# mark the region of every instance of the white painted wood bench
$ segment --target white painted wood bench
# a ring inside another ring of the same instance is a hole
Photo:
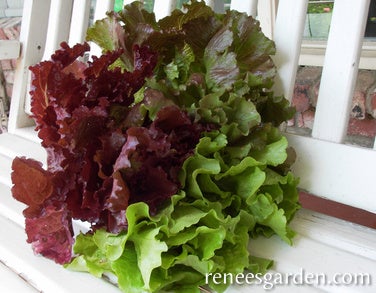
[[[28,81],[28,67],[51,55],[63,39],[72,44],[83,41],[89,18],[91,0],[26,0],[20,39],[22,50],[18,63],[9,121],[9,132],[0,136],[0,292],[118,292],[116,287],[104,280],[97,279],[87,274],[73,273],[44,258],[35,256],[25,241],[22,211],[24,207],[11,197],[11,163],[14,156],[23,155],[45,161],[45,154],[33,130],[33,124],[28,115],[27,87]],[[290,143],[296,150],[298,158],[293,170],[301,179],[300,187],[316,195],[376,213],[376,189],[374,184],[376,163],[376,147],[369,149],[344,144],[351,97],[353,93],[369,0],[336,0],[326,54],[314,126],[311,138],[286,133]],[[291,224],[298,233],[293,247],[288,246],[277,238],[273,241],[258,240],[251,243],[251,250],[260,256],[275,259],[275,272],[295,274],[303,271],[314,274],[323,273],[330,279],[337,273],[372,274],[372,286],[278,286],[278,292],[376,292],[376,231],[314,212],[302,209]],[[308,0],[260,0],[233,0],[230,7],[259,17],[266,34],[275,40],[277,48],[275,62],[280,71],[275,90],[291,99],[297,67]],[[176,2],[172,0],[155,0],[155,12],[158,18],[170,13]],[[105,12],[113,7],[113,1],[97,0],[94,19],[102,18]],[[263,287],[231,286],[228,292],[263,292]],[[218,10],[223,10],[223,1],[208,0],[207,3]],[[279,2],[278,14],[275,6]],[[362,177],[357,173],[363,169]],[[337,114],[333,115],[334,108]]]

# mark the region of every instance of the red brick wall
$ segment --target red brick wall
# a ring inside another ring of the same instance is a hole
[[[366,146],[371,147],[376,133],[376,71],[366,70],[359,70],[356,86],[352,102],[348,130],[348,141]],[[295,118],[288,122],[288,126],[306,130],[308,132],[312,129],[314,121],[315,111],[319,89],[322,67],[310,67],[300,67],[297,73],[297,77],[293,95],[292,104],[296,107],[297,111]],[[332,115],[335,115],[334,110]]]

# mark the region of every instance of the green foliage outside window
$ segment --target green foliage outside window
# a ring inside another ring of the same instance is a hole
[[[327,13],[332,12],[334,4],[334,1],[310,1],[308,5],[308,13]],[[319,2],[323,2],[324,3],[319,3]]]

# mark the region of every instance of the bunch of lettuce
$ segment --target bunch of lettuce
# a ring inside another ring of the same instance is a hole
[[[235,10],[216,15],[204,2],[193,2],[184,9],[158,21],[136,1],[118,13],[112,13],[89,29],[87,38],[103,48],[103,55],[85,64],[81,58],[89,48],[88,44],[78,44],[71,48],[64,42],[51,58],[32,67],[32,111],[42,143],[48,154],[47,170],[34,159],[16,158],[13,162],[13,197],[29,206],[24,210],[27,238],[35,251],[73,270],[87,271],[99,277],[105,274],[115,274],[120,289],[126,292],[198,292],[201,285],[221,292],[227,288],[228,282],[220,284],[205,279],[206,274],[223,273],[264,272],[272,262],[255,256],[248,251],[249,240],[259,235],[269,236],[276,234],[290,244],[294,234],[287,225],[299,207],[297,188],[298,180],[289,172],[293,156],[286,139],[278,130],[278,126],[293,115],[294,111],[283,97],[274,96],[272,89],[275,70],[271,57],[275,50],[274,44],[261,33],[258,21]],[[91,228],[86,234],[74,235],[72,225],[74,219],[90,222]]]

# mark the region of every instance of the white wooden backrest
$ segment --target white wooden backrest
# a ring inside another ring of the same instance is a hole
[[[370,0],[335,0],[330,30],[322,73],[313,129],[311,137],[289,136],[290,143],[295,147],[299,156],[294,168],[301,179],[301,187],[314,194],[376,213],[376,191],[373,184],[375,177],[376,156],[375,145],[373,150],[344,144],[349,118],[350,106],[358,70],[360,52],[363,39],[369,4]],[[280,84],[277,84],[277,90],[284,92],[287,98],[291,98],[295,72],[302,33],[307,1],[298,1],[280,0],[274,35],[277,47],[276,63],[279,68]],[[296,40],[299,44],[293,44]]]
[[[301,179],[300,187],[314,194],[376,213],[376,191],[373,186],[374,177],[371,171],[376,169],[376,151],[343,144],[349,117],[351,98],[353,94],[362,40],[370,0],[335,0],[331,25],[317,106],[316,115],[312,135],[308,137],[286,134],[291,144],[296,150],[298,158],[293,170]],[[25,4],[20,40],[22,44],[22,54],[19,61],[10,114],[9,132],[21,134],[24,128],[33,125],[24,107],[28,81],[28,67],[51,55],[61,41],[65,40],[72,44],[83,41],[89,18],[90,0],[27,0]],[[277,53],[274,59],[279,71],[274,89],[277,94],[283,94],[291,101],[299,57],[308,0],[232,0],[230,8],[245,12],[258,18],[266,35],[274,39],[277,49]],[[167,15],[175,8],[176,0],[155,0],[154,11],[158,19]],[[97,0],[93,19],[103,18],[106,11],[112,9],[114,0]],[[219,12],[224,11],[224,0],[206,0],[205,2]],[[364,171],[361,177],[358,170]],[[125,0],[124,4],[132,2]]]

